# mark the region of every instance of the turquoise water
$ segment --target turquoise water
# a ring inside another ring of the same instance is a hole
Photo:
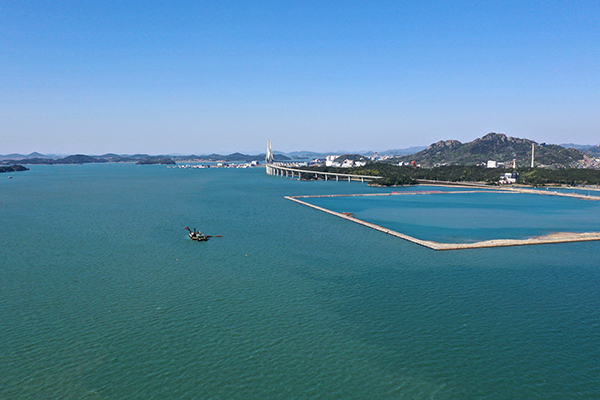
[[[551,193],[551,192],[558,193],[568,193],[566,194],[572,193],[584,195],[589,196],[600,196],[600,191],[597,189],[587,189],[584,187],[580,188],[564,187],[539,187],[534,189],[538,190]]]
[[[435,252],[284,199],[284,195],[385,192],[359,183],[335,182],[301,182],[265,175],[263,169],[221,169],[189,170],[127,164],[72,166],[34,166],[10,180],[0,175],[0,399],[455,399],[585,399],[600,398],[600,242]],[[597,209],[582,201],[557,207],[573,217],[597,218]],[[481,198],[481,204],[492,203],[487,214],[484,207],[473,210],[494,228],[497,196]],[[222,237],[201,243],[188,240],[185,225]],[[530,197],[526,206],[553,215],[544,195]],[[463,203],[455,207],[468,211],[472,194],[436,198]],[[437,230],[415,224],[416,237],[428,236]],[[423,204],[406,205],[424,216]],[[453,226],[472,223],[462,217]],[[479,225],[467,228],[480,235]]]
[[[357,197],[314,198],[302,199],[306,202],[339,212],[351,212],[358,218],[420,239],[456,243],[464,243],[495,239],[524,239],[559,232],[593,232],[600,231],[600,201],[581,200],[574,198],[517,193],[482,192],[462,190],[461,193],[436,193],[430,194]],[[436,189],[432,187],[418,187],[423,190]],[[407,188],[403,190],[412,192],[415,188]],[[442,192],[449,192],[448,187]]]

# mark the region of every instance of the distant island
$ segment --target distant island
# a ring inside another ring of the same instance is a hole
[[[174,159],[163,157],[152,157],[150,158],[144,159],[137,162],[138,165],[173,165],[177,163],[173,160]]]
[[[100,156],[93,156],[81,154],[77,154],[64,157],[59,157],[45,156],[39,153],[32,153],[28,155],[12,154],[0,156],[0,164],[10,165],[11,164],[48,165],[71,164],[105,163],[114,162],[126,162],[137,163],[141,165],[160,164],[173,164],[177,162],[194,161],[223,162],[241,162],[264,161],[266,154],[252,155],[237,153],[226,155],[213,154],[200,156],[194,155],[177,156],[159,155],[138,154],[130,155],[120,155],[112,153],[108,153]],[[290,161],[291,158],[281,154],[275,155],[275,160],[280,161]]]
[[[18,165],[14,164],[16,165],[6,166],[0,166],[0,173],[12,172],[16,172],[25,171],[29,170],[29,169],[21,165]]]

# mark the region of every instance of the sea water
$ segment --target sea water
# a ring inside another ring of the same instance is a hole
[[[457,190],[453,188],[438,188],[418,186],[419,192],[411,188],[405,188],[390,196],[340,197],[325,197],[302,199],[308,203],[339,212],[351,212],[356,218],[388,228],[420,239],[456,243],[465,243],[495,239],[523,239],[561,232],[596,232],[600,230],[600,198],[593,196],[596,200],[583,200],[576,198],[552,196],[513,192],[498,192],[490,190]]]
[[[587,399],[600,397],[600,242],[592,242],[436,252],[284,199],[285,195],[309,195],[390,192],[359,183],[337,182],[303,182],[266,175],[263,169],[175,169],[127,164],[31,166],[31,170],[0,177],[0,399],[460,399]],[[557,230],[598,230],[596,205],[584,201],[561,203],[564,199],[541,196],[452,194],[416,197],[397,205],[345,203],[347,197],[330,206],[345,210],[351,206],[364,217],[410,229],[416,237],[434,240],[456,235],[469,241],[487,237],[486,230],[504,229],[520,235]],[[189,240],[185,226],[223,237],[197,242]],[[466,217],[456,218],[438,208],[457,210]],[[498,219],[498,203],[511,205]],[[555,227],[546,220],[553,214],[559,216]],[[469,218],[470,211],[477,220],[486,219],[485,227]],[[403,196],[383,197],[395,202]]]

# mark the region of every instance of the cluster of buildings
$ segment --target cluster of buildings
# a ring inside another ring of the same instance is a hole
[[[507,162],[500,162],[491,160],[487,161],[486,166],[488,168],[516,168],[516,159],[511,160],[513,161]]]
[[[519,174],[516,172],[508,172],[500,175],[500,180],[499,178],[498,184],[503,185],[511,184],[515,184],[519,177]],[[500,162],[489,160],[486,165],[487,168],[500,168],[498,167],[507,168],[516,168],[516,159],[511,162]]]
[[[584,155],[584,159],[577,162],[576,168],[580,168],[595,169],[600,169],[600,158],[598,157],[594,157],[586,155]]]
[[[416,161],[413,161],[409,162],[400,162],[396,165],[401,166],[408,166],[417,167],[421,167],[421,165],[416,163]],[[436,167],[441,166],[448,165],[445,163],[439,163],[435,164]]]
[[[217,168],[246,168],[255,167],[259,165],[259,161],[252,161],[248,163],[230,163],[220,162],[209,164],[184,164],[167,167],[169,168],[192,169]]]
[[[368,163],[366,159],[372,159],[373,161],[374,157],[365,157],[364,156],[365,160],[354,160],[350,158],[339,160],[343,156],[337,155],[329,155],[324,158],[316,158],[309,161],[295,161],[273,162],[273,164],[278,165],[285,165],[289,167],[323,166],[344,168],[359,167],[364,166]]]
[[[359,161],[350,159],[346,159],[341,162],[335,161],[341,156],[333,155],[328,155],[325,160],[325,166],[330,167],[339,167],[343,168],[358,167],[365,166],[367,162],[365,161]]]
[[[363,156],[364,160],[354,160],[349,158],[339,161],[340,157],[344,157],[337,155],[330,155],[323,159],[319,159],[313,160],[314,163],[323,164],[329,167],[339,167],[343,168],[358,167],[364,166],[367,164],[367,160],[372,161],[387,160],[395,157],[393,155],[383,156],[380,157],[376,151],[372,156]]]
[[[500,178],[498,183],[502,185],[505,184],[515,184],[519,177],[519,174],[515,172],[509,172],[507,173],[501,174]]]

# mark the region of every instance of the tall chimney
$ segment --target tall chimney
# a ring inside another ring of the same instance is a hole
[[[534,168],[534,151],[535,145],[536,144],[532,143],[532,147],[531,164],[531,168]]]

